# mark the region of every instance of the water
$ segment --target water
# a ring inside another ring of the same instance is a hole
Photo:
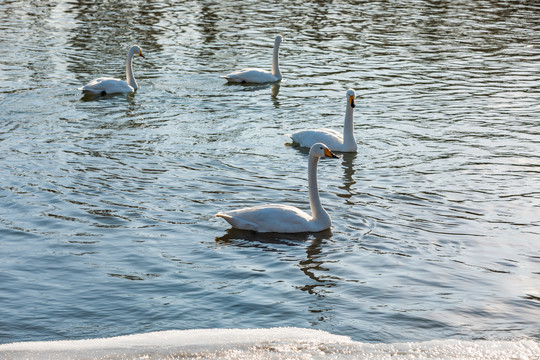
[[[441,2],[436,1],[358,2],[261,2],[235,1],[139,2],[4,2],[0,4],[0,175],[0,343],[95,338],[178,329],[301,327],[319,329],[369,344],[438,340],[496,340],[540,339],[540,133],[537,122],[540,117],[540,7],[534,2],[509,1]],[[288,146],[290,132],[319,127],[342,129],[347,88],[356,89],[355,130],[359,152],[319,162],[320,196],[334,223],[332,231],[309,235],[258,234],[232,230],[215,212],[277,201],[307,210],[307,152]],[[124,59],[131,44],[140,44],[147,59],[137,58],[133,67],[140,89],[133,95],[87,100],[75,89],[98,76],[124,77]],[[284,79],[279,85],[229,86],[219,76],[243,67],[254,66],[270,69],[273,37],[284,34],[279,58]]]

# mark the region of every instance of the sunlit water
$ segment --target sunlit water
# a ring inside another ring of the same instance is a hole
[[[0,342],[94,338],[174,329],[298,327],[323,330],[364,342],[394,342],[442,339],[540,339],[540,6],[532,1],[466,1],[330,2],[190,1],[173,4],[162,0],[154,2],[0,2],[0,323]],[[320,234],[287,236],[234,231],[215,212],[271,202],[290,204],[307,210],[307,152],[288,145],[288,134],[301,129],[324,127],[342,129],[346,89],[356,89],[355,132],[360,151],[319,162],[319,183],[322,201],[334,221],[332,230]],[[93,78],[106,75],[124,78],[124,59],[131,44],[140,44],[147,58],[135,58],[134,70],[140,89],[133,95],[87,100],[76,89]],[[274,35],[284,35],[279,58],[284,79],[279,85],[229,86],[219,76],[243,67],[254,66],[270,69]]]

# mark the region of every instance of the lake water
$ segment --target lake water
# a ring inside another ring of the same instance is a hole
[[[84,1],[8,1],[0,3],[0,284],[0,343],[97,338],[168,330],[293,327],[322,330],[360,342],[387,344],[414,341],[540,340],[540,6],[535,1],[319,1],[295,2],[225,1],[112,1],[101,4]],[[283,203],[309,210],[307,195],[307,151],[288,145],[290,133],[303,129],[325,127],[342,130],[347,88],[356,89],[355,132],[359,153],[321,160],[318,172],[322,203],[333,219],[332,230],[318,234],[280,235],[232,230],[215,212],[268,203]],[[140,88],[135,94],[84,100],[77,88],[99,75],[125,78],[125,57],[132,44],[140,44],[146,58],[135,58],[134,71]],[[219,76],[244,67],[270,68],[273,40],[278,33],[285,37],[279,53],[283,82],[266,85],[228,85]]]

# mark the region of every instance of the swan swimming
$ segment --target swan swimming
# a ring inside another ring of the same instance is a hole
[[[356,95],[354,89],[350,89],[346,92],[347,104],[343,132],[342,134],[332,129],[327,129],[305,130],[296,132],[291,135],[293,142],[298,144],[302,147],[310,147],[313,143],[321,142],[327,145],[331,151],[342,152],[357,152],[357,145],[354,137],[353,116],[353,110],[355,107],[355,101]]]
[[[292,233],[307,232],[319,232],[330,228],[332,224],[330,216],[321,205],[318,188],[317,179],[317,165],[320,158],[325,157],[338,158],[327,146],[321,143],[317,143],[312,146],[309,153],[308,166],[308,185],[309,199],[312,216],[295,207],[287,205],[275,204],[262,205],[224,212],[217,213],[215,217],[220,217],[224,219],[235,228],[260,232]]]
[[[107,95],[117,93],[129,93],[138,89],[138,85],[133,74],[132,64],[134,55],[137,55],[144,58],[144,56],[140,47],[135,45],[130,48],[127,56],[126,65],[126,81],[118,79],[106,77],[97,78],[91,81],[78,90],[82,90],[84,94],[93,95]]]
[[[235,71],[231,73],[221,77],[226,79],[230,83],[263,83],[274,82],[282,80],[282,75],[279,68],[279,61],[278,57],[279,53],[279,47],[284,38],[279,34],[275,39],[273,53],[272,68],[272,72],[257,68],[247,68]]]

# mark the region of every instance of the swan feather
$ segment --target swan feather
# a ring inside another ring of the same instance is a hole
[[[139,46],[135,45],[129,49],[126,61],[126,81],[114,78],[106,77],[102,77],[94,79],[82,87],[78,89],[83,91],[84,94],[95,95],[105,95],[119,93],[130,93],[135,91],[138,86],[133,74],[132,64],[133,58],[136,54],[141,57],[144,57],[142,50]]]
[[[310,147],[313,143],[321,142],[328,146],[332,151],[346,152],[343,142],[343,135],[337,131],[330,129],[322,128],[320,129],[299,131],[291,135],[292,141],[302,147]]]
[[[340,133],[334,130],[325,128],[310,130],[303,130],[296,132],[291,135],[292,141],[302,147],[310,147],[316,143],[323,143],[329,147],[331,151],[344,152],[357,152],[357,144],[354,137],[353,114],[353,110],[355,107],[355,100],[356,94],[353,89],[349,89],[346,94],[347,104],[344,123],[343,133]]]
[[[135,89],[129,85],[126,81],[118,79],[105,77],[101,77],[92,80],[84,86],[78,89],[86,93],[98,95],[99,94],[106,95],[104,94],[122,93],[126,93],[133,92]]]
[[[321,143],[317,143],[312,146],[310,150],[308,162],[308,188],[309,198],[312,216],[303,211],[295,207],[287,205],[275,204],[262,205],[238,209],[225,212],[219,212],[215,215],[224,219],[235,228],[260,232],[292,233],[313,232],[319,232],[327,229],[332,226],[331,218],[321,205],[318,191],[317,180],[317,167],[318,159],[322,157],[329,157],[338,158],[330,150],[327,146]]]
[[[274,232],[283,233],[306,232],[313,231],[312,217],[303,211],[293,206],[278,204],[268,204],[244,208],[216,214],[217,217],[222,217],[234,227],[239,229],[250,230],[261,232]]]
[[[226,75],[220,77],[227,79],[228,82],[239,83],[261,83],[274,82],[282,79],[280,77],[276,77],[270,72],[262,69],[254,68],[245,68],[247,69],[238,70]]]
[[[265,83],[276,82],[282,80],[282,75],[279,69],[279,47],[284,38],[280,35],[276,35],[274,42],[274,45],[272,63],[272,72],[257,68],[244,68],[244,69],[235,71],[220,77],[226,79],[230,83]]]

